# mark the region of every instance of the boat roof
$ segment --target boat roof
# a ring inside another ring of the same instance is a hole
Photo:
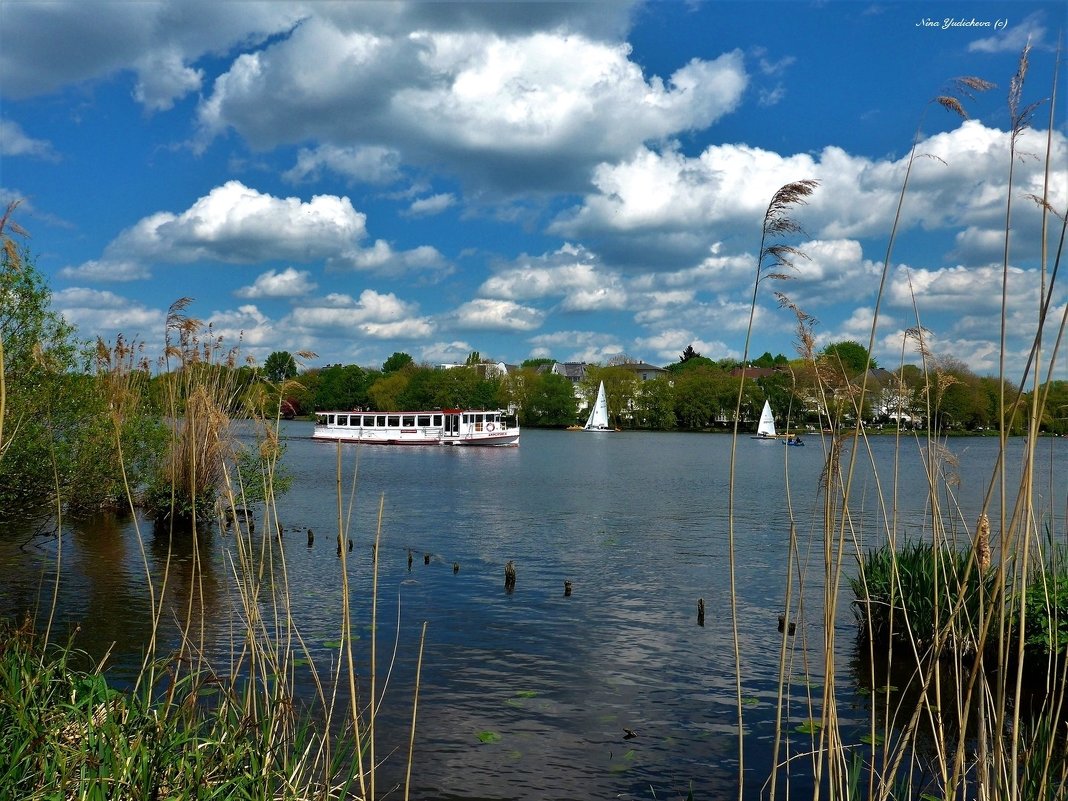
[[[371,415],[394,414],[418,415],[427,414],[458,413],[494,413],[507,414],[506,410],[502,409],[439,408],[430,410],[389,410],[385,411],[373,410],[340,409],[334,410],[318,410],[314,414],[367,414]]]

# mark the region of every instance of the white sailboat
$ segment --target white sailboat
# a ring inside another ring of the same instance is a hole
[[[597,397],[586,423],[584,427],[585,431],[611,431],[608,418],[608,410],[603,381],[599,385]]]
[[[757,429],[757,434],[751,438],[755,439],[776,440],[776,430],[773,415],[769,403],[766,399],[763,408]]]

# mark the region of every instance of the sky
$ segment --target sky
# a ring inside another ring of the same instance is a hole
[[[1067,13],[1065,2],[546,2],[301,2],[238,0],[135,2],[3,0],[0,4],[0,201],[21,200],[16,216],[59,312],[86,338],[113,342],[119,334],[161,352],[168,306],[182,298],[225,344],[260,363],[273,351],[305,352],[304,368],[337,363],[376,367],[396,351],[428,364],[461,362],[472,352],[509,364],[536,357],[604,364],[621,355],[663,366],[676,361],[689,344],[711,359],[743,358],[755,290],[750,353],[797,355],[797,317],[780,296],[811,317],[817,347],[850,338],[867,346],[875,325],[873,355],[884,368],[920,359],[909,331],[923,327],[928,349],[990,376],[999,370],[1004,267],[1008,375],[1020,370],[1036,328],[1043,279],[1041,195],[1062,216],[1068,206],[1068,145],[1063,100],[1051,107]],[[764,215],[776,190],[800,179],[819,182],[811,197],[789,211],[802,230],[774,241],[798,249],[789,278],[756,281]],[[1016,110],[1027,113],[1011,159],[1010,84],[1029,43],[1028,66]],[[967,75],[996,84],[989,91],[953,94]],[[1056,253],[1061,221],[1050,217],[1048,266]],[[1056,290],[1051,314],[1060,321],[1067,294]],[[955,95],[966,118],[935,101]],[[913,148],[912,169],[897,223],[898,203]]]

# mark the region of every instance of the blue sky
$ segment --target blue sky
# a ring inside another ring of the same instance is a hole
[[[981,374],[996,374],[1009,159],[1008,87],[1027,41],[1031,46],[1022,104],[1040,103],[1017,148],[1035,156],[1045,152],[1058,38],[1065,27],[1065,2],[655,2],[651,3],[115,2],[0,2],[0,200],[23,199],[17,215],[60,309],[84,337],[132,337],[160,350],[167,307],[181,296],[195,299],[188,311],[260,363],[272,350],[314,351],[306,367],[341,362],[375,367],[396,350],[430,363],[462,361],[470,351],[513,364],[534,356],[602,363],[620,354],[658,364],[675,361],[688,344],[710,358],[742,357],[763,214],[775,190],[791,181],[815,179],[820,187],[794,215],[805,231],[790,243],[806,253],[792,281],[761,284],[751,353],[795,353],[795,318],[775,303],[778,290],[815,318],[818,345],[846,338],[867,343],[908,151],[919,131],[918,153],[879,312],[874,353],[884,367],[900,364],[905,330],[923,325],[933,354],[960,360]],[[1015,163],[1007,322],[1009,365],[1021,365],[1036,324],[1041,261],[1040,208],[1025,196],[1043,193],[1043,159],[1023,158]],[[1068,204],[1065,114],[1054,115],[1050,201],[1061,214]],[[963,102],[967,121],[930,102],[960,76],[982,77],[997,87]],[[1066,295],[1058,293],[1054,313],[1059,321]],[[908,341],[903,358],[919,358]]]

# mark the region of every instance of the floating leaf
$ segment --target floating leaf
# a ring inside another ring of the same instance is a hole
[[[342,644],[342,640],[329,640],[324,642],[324,646],[328,648],[340,648]]]
[[[293,662],[294,666],[308,666],[311,664],[311,660],[307,658],[300,657],[294,659]]]
[[[533,698],[538,695],[537,691],[531,690],[523,690],[515,693],[515,696],[519,698]]]
[[[874,737],[869,733],[861,737],[861,741],[869,745],[881,745],[884,741],[884,737],[880,734],[875,734]]]
[[[894,685],[886,685],[881,687],[876,688],[876,692],[884,694],[889,694],[890,692],[894,692],[899,689]]]
[[[803,734],[813,734],[817,732],[822,728],[822,724],[818,720],[809,719],[798,725],[795,729],[796,732]]]
[[[490,731],[481,731],[477,736],[480,742],[485,743],[491,743],[499,741],[501,737],[498,733]]]
[[[758,705],[760,703],[758,698],[750,696],[741,698],[741,702],[743,706],[749,706],[749,707]]]

